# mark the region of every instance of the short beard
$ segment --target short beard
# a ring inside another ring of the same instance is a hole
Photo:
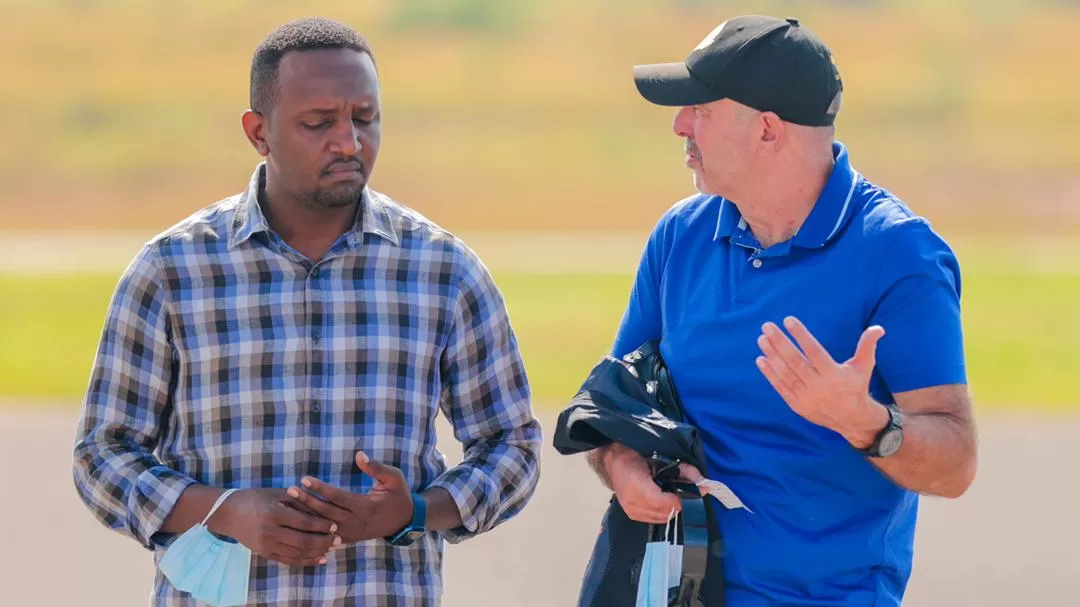
[[[338,187],[330,189],[317,188],[306,201],[305,206],[314,210],[329,210],[347,207],[358,202],[366,185],[344,184]]]

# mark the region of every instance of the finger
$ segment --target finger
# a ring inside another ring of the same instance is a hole
[[[272,552],[265,556],[270,559],[292,567],[308,567],[326,564],[328,558],[324,555],[320,557],[310,558],[302,558],[278,552]]]
[[[275,511],[274,522],[286,527],[301,531],[326,535],[336,532],[339,527],[345,520],[344,511],[323,503],[311,496],[303,496],[304,492],[297,490],[297,500],[319,513],[319,516],[313,516],[283,505]],[[325,514],[318,508],[326,508]]]
[[[640,522],[647,522],[653,524],[664,524],[670,520],[673,512],[677,513],[681,511],[681,502],[677,497],[669,493],[663,494],[669,499],[665,499],[663,507],[658,505],[650,509],[640,518]]]
[[[794,393],[788,385],[782,380],[777,372],[774,368],[772,362],[764,357],[757,357],[756,362],[759,369],[769,382],[788,405],[791,406],[798,402]]]
[[[793,376],[798,377],[802,382],[807,384],[811,382],[817,373],[805,356],[798,349],[782,330],[773,323],[769,322],[763,325],[762,329],[765,342],[774,349],[772,353],[766,351],[761,338],[759,338],[759,345],[769,358],[777,357],[783,360],[785,366]],[[794,389],[799,389],[793,382],[789,381]]]
[[[645,506],[641,506],[630,504],[623,504],[624,511],[630,519],[638,522],[654,524],[663,524],[669,520],[672,509],[670,506],[665,509],[657,509]]]
[[[695,467],[689,464],[681,463],[679,466],[681,481],[693,483],[696,487],[697,484],[705,479],[704,475]],[[696,491],[700,496],[700,488]]]
[[[634,477],[617,486],[616,494],[620,504],[629,518],[638,522],[653,523],[662,523],[666,521],[672,509],[681,510],[681,501],[672,494],[662,492],[659,486],[646,474]]]
[[[288,543],[284,543],[280,537],[275,536],[269,539],[268,551],[272,554],[274,554],[281,558],[288,559],[293,563],[299,563],[305,561],[316,561],[328,552],[308,551],[300,547],[292,545]],[[298,543],[291,539],[288,541]]]
[[[401,471],[392,466],[373,461],[362,451],[357,451],[355,458],[356,464],[361,471],[375,479],[378,483],[392,487],[404,486],[404,479]]]
[[[315,534],[298,531],[287,528],[280,528],[274,538],[277,544],[273,549],[280,552],[304,558],[315,558],[327,554],[333,546],[340,542],[340,537],[333,535]]]
[[[790,315],[784,321],[784,325],[795,339],[807,359],[817,370],[822,371],[834,367],[836,363],[828,352],[805,326],[802,322]]]
[[[863,332],[857,345],[855,353],[850,361],[856,368],[868,375],[874,369],[876,358],[876,349],[878,341],[884,336],[885,332],[883,327],[876,325],[870,327]]]
[[[649,510],[650,522],[664,522],[668,520],[672,511],[681,511],[682,505],[681,500],[673,493],[664,492],[654,482],[650,482],[650,485],[643,494],[644,503],[641,508]]]
[[[309,476],[306,476],[301,479],[301,484],[311,492],[319,496],[340,508],[345,509],[351,494],[343,489]],[[314,508],[310,502],[304,501],[304,504]]]
[[[631,520],[640,523],[648,523],[652,525],[661,525],[667,522],[667,514],[671,513],[670,509],[661,514],[651,511],[644,513],[640,513],[632,515],[628,512],[625,515],[630,516]]]
[[[672,514],[681,512],[682,508],[682,503],[680,498],[676,495],[672,493],[662,492],[662,501],[658,503],[656,513],[658,517],[658,522],[666,522],[671,519]]]
[[[323,499],[307,490],[293,486],[288,489],[288,496],[297,506],[296,510],[322,519],[326,519],[339,524],[344,523],[349,515],[348,511]]]
[[[784,386],[785,390],[793,395],[798,393],[806,387],[806,383],[790,368],[785,358],[779,354],[772,342],[764,335],[759,337],[758,344],[765,357],[776,377]]]
[[[281,503],[288,507],[303,513],[320,518],[326,518],[300,501],[298,498],[294,498],[290,495],[286,495]],[[294,487],[297,491],[297,495],[299,496],[300,489]]]

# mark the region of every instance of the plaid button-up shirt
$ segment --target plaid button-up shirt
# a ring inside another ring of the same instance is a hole
[[[518,513],[530,498],[538,480],[541,430],[531,411],[528,383],[504,302],[485,267],[462,242],[414,212],[369,189],[365,191],[355,225],[316,263],[309,262],[272,232],[256,200],[266,170],[260,165],[244,193],[210,206],[150,241],[124,272],[110,304],[74,448],[74,475],[79,494],[101,522],[153,549],[158,560],[173,538],[159,531],[184,489],[194,483],[226,488],[289,487],[308,474],[358,493],[370,490],[373,481],[356,468],[353,455],[361,448],[373,459],[400,468],[413,491],[440,486],[451,494],[464,519],[462,528],[428,535],[409,547],[395,547],[380,538],[330,553],[327,565],[300,569],[253,556],[249,595],[251,605],[435,605],[441,596],[442,540],[457,541],[489,530]],[[464,462],[450,470],[436,445],[435,418],[441,409],[464,448]],[[197,604],[157,572],[151,603],[177,607]]]

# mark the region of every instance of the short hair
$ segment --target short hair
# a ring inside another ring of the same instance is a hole
[[[374,56],[366,39],[352,28],[344,23],[321,17],[313,17],[292,21],[282,25],[268,35],[256,49],[251,63],[250,80],[250,109],[263,114],[272,109],[275,100],[279,66],[284,55],[291,51],[326,49],[349,49],[368,54],[374,62]]]

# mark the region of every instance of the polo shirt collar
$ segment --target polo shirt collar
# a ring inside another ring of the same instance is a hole
[[[714,240],[719,241],[725,238],[729,238],[738,230],[745,229],[745,222],[742,217],[735,204],[721,197],[720,202],[719,216],[716,231],[714,236]]]
[[[821,248],[837,235],[846,222],[853,214],[854,208],[853,199],[859,176],[851,166],[846,148],[839,142],[833,142],[834,166],[831,174],[809,215],[792,240],[794,245],[805,248]]]
[[[834,165],[831,174],[809,215],[791,242],[792,245],[807,248],[820,248],[834,238],[853,214],[854,208],[853,201],[855,189],[860,176],[851,166],[845,146],[839,142],[833,142]],[[746,223],[735,204],[720,197],[720,208],[714,240],[729,239],[738,232],[749,231]]]

